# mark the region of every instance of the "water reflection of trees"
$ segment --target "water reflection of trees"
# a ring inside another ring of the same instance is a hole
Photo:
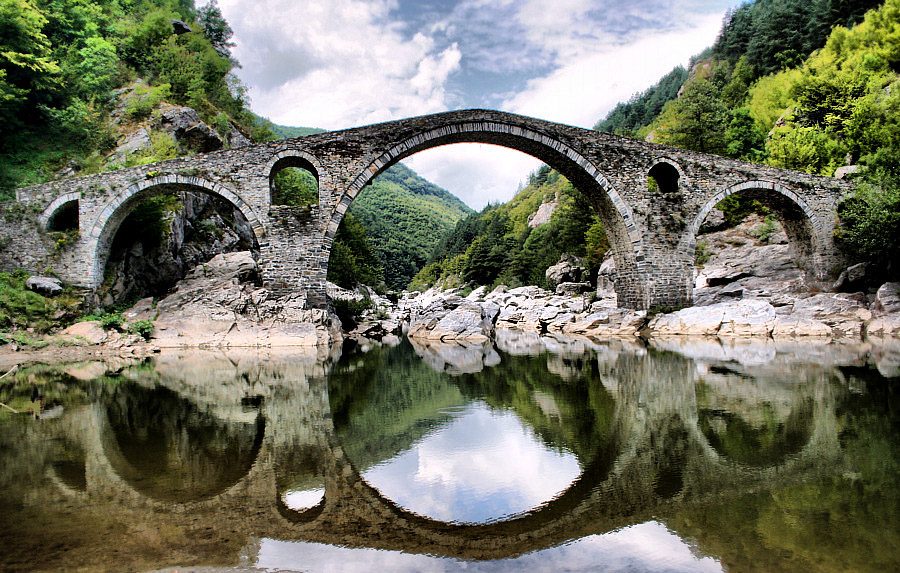
[[[247,474],[258,453],[264,433],[264,423],[261,415],[252,423],[224,420],[201,410],[193,403],[164,387],[147,388],[136,384],[124,384],[117,387],[107,404],[106,413],[109,424],[109,434],[105,448],[112,464],[118,474],[138,490],[155,499],[181,502],[198,500],[220,493]]]
[[[474,401],[482,401],[494,409],[514,412],[550,448],[574,452],[584,468],[599,455],[609,456],[611,447],[608,439],[615,405],[614,399],[603,387],[595,362],[588,359],[578,361],[579,375],[573,379],[565,379],[548,371],[546,357],[504,356],[500,364],[479,372],[454,376],[433,370],[414,353],[411,346],[405,342],[398,347],[373,349],[363,358],[349,356],[337,366],[329,381],[329,395],[336,432],[347,454],[360,471],[403,452],[428,432],[450,422],[454,409]]]

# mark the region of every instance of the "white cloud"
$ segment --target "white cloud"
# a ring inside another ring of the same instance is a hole
[[[461,54],[456,45],[437,49],[432,38],[421,33],[409,38],[403,37],[401,24],[390,17],[397,3],[383,0],[331,0],[327,2],[297,2],[293,0],[261,0],[250,6],[240,0],[222,0],[221,9],[235,32],[234,54],[244,67],[238,74],[249,86],[254,111],[282,124],[336,129],[441,111],[448,107],[445,85],[449,76],[459,69]]]
[[[721,15],[711,14],[697,20],[695,25],[681,30],[660,34],[647,34],[632,43],[610,47],[572,59],[546,76],[532,79],[528,83],[526,89],[503,102],[501,108],[511,112],[588,128],[601,119],[619,102],[627,100],[632,94],[647,88],[678,64],[686,65],[690,57],[712,43],[721,23]]]
[[[479,210],[491,202],[505,202],[512,198],[521,182],[525,180],[529,174],[541,165],[540,161],[526,154],[506,148],[484,144],[455,144],[424,151],[405,159],[404,163],[430,181],[448,190],[474,209]]]

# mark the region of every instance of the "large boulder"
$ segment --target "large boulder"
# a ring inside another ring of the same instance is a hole
[[[203,122],[195,110],[189,107],[169,106],[163,109],[158,118],[158,126],[174,136],[178,143],[195,151],[203,153],[217,150],[224,147],[224,142],[215,130]]]
[[[879,315],[900,313],[900,282],[889,282],[882,285],[875,294],[875,299],[872,307],[874,312]]]
[[[63,292],[63,288],[59,279],[52,277],[36,276],[32,276],[25,280],[25,288],[43,295],[50,296],[55,296]]]
[[[340,321],[325,310],[309,308],[303,293],[275,298],[264,288],[256,287],[252,280],[257,274],[256,262],[248,251],[218,255],[208,262],[195,268],[177,287],[175,292],[158,303],[153,342],[161,347],[212,346],[307,346],[328,345],[341,339]]]
[[[656,336],[699,335],[714,336],[769,336],[773,331],[776,320],[775,310],[767,301],[756,299],[748,299],[729,303],[722,303],[701,307],[691,307],[668,314],[657,315],[648,325],[648,329]]]
[[[578,283],[583,282],[583,278],[586,274],[582,258],[567,254],[563,254],[557,264],[550,267],[545,271],[545,276],[548,281],[555,286],[564,283]]]
[[[438,298],[413,316],[407,334],[409,338],[420,338],[430,340],[466,340],[474,342],[481,342],[489,340],[493,333],[493,327],[500,310],[499,306],[491,302],[479,303],[454,295]]]

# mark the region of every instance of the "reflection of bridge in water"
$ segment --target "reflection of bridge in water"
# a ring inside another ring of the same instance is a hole
[[[845,465],[838,441],[835,408],[843,388],[832,369],[807,370],[801,379],[783,365],[761,370],[753,378],[737,369],[644,351],[637,353],[610,348],[596,356],[596,371],[614,402],[606,449],[585,466],[581,475],[563,494],[541,507],[505,521],[479,525],[451,525],[409,513],[367,484],[345,451],[333,424],[324,367],[291,359],[245,360],[210,354],[183,360],[159,357],[154,382],[116,391],[112,400],[68,411],[61,420],[37,428],[66,443],[67,464],[50,464],[48,494],[56,503],[38,502],[48,511],[62,503],[67,513],[114,512],[133,524],[180,529],[196,537],[192,542],[220,562],[225,554],[236,557],[247,539],[264,538],[383,549],[468,559],[497,559],[518,555],[655,518],[664,520],[680,508],[840,473]],[[721,438],[723,423],[751,424],[763,401],[766,416],[780,421],[766,454],[752,458],[742,457]],[[282,499],[291,480],[315,474],[324,484],[325,496],[319,504],[302,512],[289,508]],[[168,451],[130,450],[135,436],[146,435],[149,427],[170,429]],[[180,413],[166,414],[156,407],[158,400],[181,403]],[[187,419],[204,428],[190,435]],[[165,489],[167,479],[179,486]]]

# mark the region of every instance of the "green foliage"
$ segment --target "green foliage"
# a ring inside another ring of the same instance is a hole
[[[743,221],[746,216],[752,213],[757,213],[764,216],[768,215],[769,211],[761,204],[757,201],[740,195],[733,194],[728,196],[717,204],[716,208],[723,212],[727,227],[734,227]]]
[[[661,117],[657,131],[657,142],[706,153],[723,154],[726,150],[726,132],[731,118],[728,108],[721,100],[719,88],[711,80],[701,79],[686,84],[681,97],[669,103]]]
[[[428,262],[429,256],[444,234],[453,228],[456,223],[471,211],[464,203],[446,191],[420,177],[406,166],[397,164],[385,171],[360,193],[348,211],[362,223],[371,242],[372,248],[383,270],[384,283],[391,289],[404,289],[418,271]]]
[[[597,123],[594,128],[599,131],[624,135],[630,135],[634,133],[640,128],[650,124],[660,113],[666,103],[676,98],[679,90],[689,75],[683,66],[678,66],[661,78],[659,82],[645,91],[636,94],[626,103],[620,103],[609,113],[605,119]]]
[[[837,167],[841,165],[846,154],[846,149],[841,143],[824,132],[813,127],[798,127],[787,126],[776,128],[766,143],[766,151],[768,158],[768,163],[773,166],[826,175],[832,175]]]
[[[273,181],[272,204],[277,205],[286,205],[300,207],[318,204],[318,182],[313,174],[305,169],[293,167],[287,167],[274,174]]]
[[[334,240],[327,275],[328,280],[344,288],[351,289],[360,284],[377,286],[382,280],[382,270],[380,262],[373,251],[365,228],[359,220],[351,213],[347,213],[340,226]]]
[[[491,206],[460,221],[454,230],[446,235],[436,247],[429,264],[412,280],[411,287],[422,289],[441,281],[446,287],[448,278],[458,276],[462,281],[486,285],[504,284],[514,286],[530,284],[548,287],[544,271],[557,263],[563,253],[584,257],[590,272],[598,268],[610,247],[602,224],[585,198],[559,173],[548,168],[540,168],[530,179],[530,184],[505,205]],[[558,203],[549,222],[532,229],[527,219],[550,196]]]
[[[696,267],[701,268],[706,264],[714,253],[709,247],[708,243],[704,241],[696,243],[694,261]]]
[[[131,334],[137,334],[141,336],[146,340],[149,340],[152,334],[154,326],[152,321],[148,320],[139,320],[128,323],[126,331]]]
[[[163,83],[153,87],[142,84],[135,86],[134,92],[127,102],[125,109],[125,115],[134,120],[140,120],[145,119],[150,116],[151,112],[162,103],[165,99],[171,96],[171,84]]]
[[[765,153],[766,133],[760,128],[751,115],[749,108],[737,108],[732,113],[732,118],[725,133],[726,152],[728,156],[750,161],[759,161]]]
[[[203,27],[204,33],[218,53],[224,57],[231,57],[230,48],[234,46],[234,43],[229,41],[233,35],[233,31],[223,16],[216,0],[211,0],[207,4],[198,11],[198,16],[197,21]]]
[[[107,330],[113,330],[122,331],[125,321],[124,316],[118,312],[114,312],[112,313],[105,314],[100,317],[100,323],[103,328]]]
[[[767,244],[778,229],[774,218],[770,215],[765,217],[763,223],[758,227],[752,230],[750,234],[756,238],[760,244]]]
[[[335,299],[332,301],[335,309],[335,313],[341,321],[343,328],[347,330],[352,329],[362,314],[364,312],[373,306],[373,302],[370,298],[366,297],[358,300],[348,299]]]
[[[64,322],[72,318],[80,305],[80,301],[68,290],[53,298],[47,298],[35,292],[25,289],[25,282],[29,275],[24,271],[19,270],[11,273],[0,273],[0,329],[20,329],[31,328],[38,332],[45,332],[59,322]]]

